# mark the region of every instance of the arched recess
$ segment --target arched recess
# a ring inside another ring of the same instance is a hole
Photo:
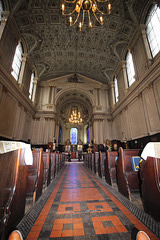
[[[75,88],[75,86],[73,87],[67,88],[62,90],[57,93],[55,100],[55,104],[57,107],[57,104],[63,96],[67,96],[67,98],[69,93],[74,93],[74,96],[77,96],[78,99],[78,95],[80,95],[81,93],[82,97],[82,98],[86,98],[86,101],[90,100],[89,101],[93,107],[95,104],[95,100],[92,94],[88,91],[83,89],[76,86]]]
[[[92,117],[93,108],[94,104],[94,100],[91,93],[90,93],[79,88],[71,88],[69,89],[62,90],[56,95],[58,95],[55,100],[56,110],[57,115],[56,116],[58,122],[61,127],[61,134],[62,134],[61,138],[62,144],[69,138],[70,140],[70,129],[74,127],[78,128],[77,129],[77,140],[82,139],[83,143],[87,143],[87,137],[85,136],[86,132],[85,129],[89,124],[89,122]],[[80,114],[82,118],[82,123],[77,124],[69,122],[69,119],[74,108],[76,108]]]

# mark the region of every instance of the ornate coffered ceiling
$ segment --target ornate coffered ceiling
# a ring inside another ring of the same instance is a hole
[[[102,83],[106,83],[112,79],[112,76],[119,62],[122,58],[122,53],[129,42],[140,20],[140,17],[147,2],[147,0],[112,0],[112,11],[110,15],[105,17],[103,26],[98,26],[96,22],[94,27],[90,32],[85,25],[80,33],[76,26],[72,27],[68,26],[66,18],[61,13],[61,0],[10,0],[6,2],[6,8],[9,8],[15,18],[21,33],[25,40],[28,52],[38,72],[39,80],[46,80],[76,72],[83,75],[98,81]]]

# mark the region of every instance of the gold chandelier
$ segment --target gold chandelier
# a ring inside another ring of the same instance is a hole
[[[74,110],[73,110],[69,119],[69,122],[72,123],[82,123],[82,119],[80,115],[80,112],[78,112],[78,114],[76,109]]]
[[[85,13],[88,14],[88,18],[89,28],[92,28],[93,25],[91,20],[91,16],[90,12],[92,13],[98,22],[102,25],[103,25],[103,17],[102,15],[110,14],[111,10],[111,5],[110,0],[63,0],[64,2],[62,5],[62,14],[65,15],[69,16],[69,20],[70,26],[71,26],[75,25],[81,15],[82,15],[81,20],[79,23],[79,27],[80,31],[81,31],[84,21]],[[102,12],[98,6],[100,3],[107,3],[107,9],[105,14],[103,11]],[[68,13],[65,12],[65,8],[67,4],[73,4],[74,8],[73,11],[72,11]],[[77,15],[73,21],[73,19],[71,15],[75,12]]]

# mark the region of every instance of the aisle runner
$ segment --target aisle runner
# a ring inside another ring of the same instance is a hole
[[[75,239],[79,240],[88,239],[117,239],[132,239],[133,233],[139,229],[145,231],[149,235],[152,240],[158,240],[158,238],[151,232],[126,208],[91,174],[82,166],[78,164],[73,164],[68,166],[67,170],[61,177],[39,216],[33,226],[27,238],[28,240],[35,239]]]

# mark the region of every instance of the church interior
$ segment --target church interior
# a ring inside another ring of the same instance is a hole
[[[0,239],[4,240],[35,239],[101,240],[105,239],[112,240],[160,239],[160,163],[160,0],[13,0],[0,0],[0,176]]]

